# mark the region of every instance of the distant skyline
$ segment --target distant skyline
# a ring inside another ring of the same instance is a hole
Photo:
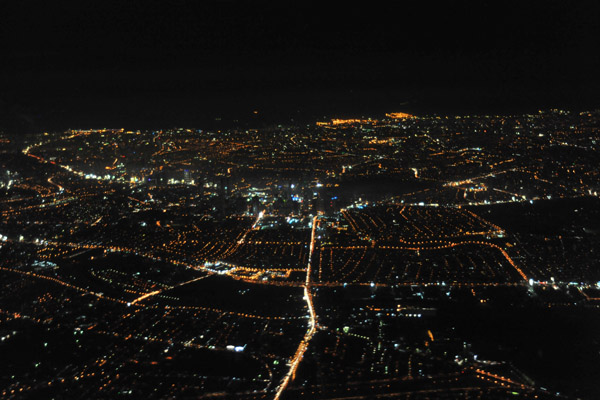
[[[600,48],[600,8],[596,2],[453,2],[440,5],[431,1],[394,5],[371,3],[356,7],[326,5],[310,2],[295,3],[214,1],[210,2],[95,2],[63,6],[26,1],[3,5],[1,78],[0,111],[6,130],[56,129],[89,126],[204,126],[219,118],[264,123],[311,119],[321,116],[362,115],[403,110],[422,113],[525,112],[548,107],[583,109],[600,107],[597,94],[600,88],[600,57],[595,49]]]

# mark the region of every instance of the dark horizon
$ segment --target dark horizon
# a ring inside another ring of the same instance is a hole
[[[586,111],[600,108],[600,102],[595,101],[594,94],[583,91],[576,93],[569,87],[533,90],[521,87],[488,87],[476,86],[433,88],[417,88],[409,86],[404,89],[387,88],[380,84],[358,85],[349,89],[328,86],[308,87],[293,82],[283,87],[264,88],[259,93],[248,87],[210,87],[176,89],[181,85],[189,84],[190,81],[165,82],[162,88],[158,85],[139,93],[126,90],[120,95],[114,93],[125,79],[121,75],[114,80],[107,81],[82,78],[74,83],[78,94],[62,93],[57,82],[34,99],[24,98],[13,102],[5,98],[0,100],[6,133],[24,133],[28,130],[39,131],[75,128],[123,127],[145,129],[181,126],[208,129],[218,126],[232,127],[237,122],[244,126],[261,127],[274,124],[310,123],[319,120],[343,117],[379,117],[388,112],[407,112],[418,115],[524,114],[554,108],[572,111]],[[125,85],[136,86],[136,82],[128,81]],[[111,84],[115,87],[100,87]]]
[[[600,30],[598,7],[595,2],[580,2],[570,5],[559,2],[504,2],[500,4],[462,1],[440,6],[431,2],[405,5],[372,5],[355,8],[318,5],[310,2],[283,6],[268,2],[209,2],[201,5],[184,1],[167,4],[140,3],[114,4],[103,2],[61,8],[50,4],[40,8],[31,1],[4,5],[2,78],[0,100],[3,130],[22,133],[40,130],[106,126],[153,127],[191,126],[208,129],[215,118],[261,124],[311,121],[323,117],[376,115],[397,110],[425,114],[516,113],[551,108],[564,108],[580,111],[599,108],[600,70]]]

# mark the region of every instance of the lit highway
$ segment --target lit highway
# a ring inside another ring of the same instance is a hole
[[[312,220],[311,241],[310,239],[308,262],[306,270],[306,277],[304,285],[304,298],[308,307],[309,313],[309,328],[299,345],[298,348],[289,363],[290,368],[280,384],[277,388],[274,399],[278,400],[289,384],[295,377],[299,365],[302,360],[303,356],[307,349],[310,341],[315,333],[317,324],[317,318],[314,309],[311,290],[311,265],[312,255],[314,251],[316,227],[318,223],[318,216],[314,216]]]

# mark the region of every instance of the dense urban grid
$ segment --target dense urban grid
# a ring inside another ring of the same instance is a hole
[[[577,112],[546,110],[530,115],[478,116],[418,116],[392,112],[380,118],[332,119],[306,125],[206,131],[198,129],[149,130],[97,129],[42,133],[16,140],[5,132],[0,137],[0,370],[0,397],[7,399],[46,398],[348,399],[591,399],[600,397],[600,198],[600,111]]]

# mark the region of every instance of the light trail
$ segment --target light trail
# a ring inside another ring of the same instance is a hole
[[[55,177],[53,176],[49,178],[48,178],[47,182],[55,186],[60,190],[58,191],[63,191],[65,190],[64,187],[58,184],[53,182],[52,179]]]
[[[235,250],[237,247],[245,242],[245,239],[249,232],[256,229],[264,215],[264,210],[259,213],[257,218],[256,220],[251,227],[251,228],[246,231],[242,237],[237,243],[237,246],[235,246]]]
[[[257,218],[252,226],[245,232],[244,233],[241,238],[226,250],[222,257],[224,258],[225,257],[234,253],[238,249],[240,245],[244,244],[246,237],[247,236],[249,232],[256,229],[264,215],[265,211],[264,210],[259,213]]]
[[[252,226],[252,229],[255,229],[258,225],[261,219],[263,218],[264,214],[264,210],[259,213],[257,218],[255,222]]]
[[[167,287],[166,288],[147,293],[131,301],[128,305],[132,305],[138,302],[148,298],[159,294],[173,289],[179,287],[195,282],[202,279],[205,279],[208,275],[204,276],[202,276],[186,281],[180,283],[176,285]]]
[[[98,219],[93,222],[90,226],[94,226],[98,224],[103,218],[103,216],[100,216]]]
[[[473,369],[476,374],[476,377],[480,378],[477,375],[485,376],[490,377],[496,380],[502,381],[508,383],[508,384],[518,386],[522,388],[529,387],[530,389],[534,389],[532,387],[524,385],[524,384],[517,382],[506,377],[502,376],[492,373],[489,372],[479,368],[471,367],[472,371]]]
[[[314,216],[312,222],[311,241],[310,241],[306,278],[304,286],[304,299],[306,300],[309,311],[309,328],[300,343],[290,363],[290,369],[277,389],[274,400],[278,400],[288,385],[295,377],[296,372],[310,341],[315,334],[317,322],[312,299],[312,295],[310,291],[311,281],[311,262],[314,249],[315,233],[317,222],[317,216]]]
[[[128,305],[132,305],[149,297],[153,296],[162,292],[161,290],[157,290],[157,291],[150,292],[143,295],[131,301]]]

